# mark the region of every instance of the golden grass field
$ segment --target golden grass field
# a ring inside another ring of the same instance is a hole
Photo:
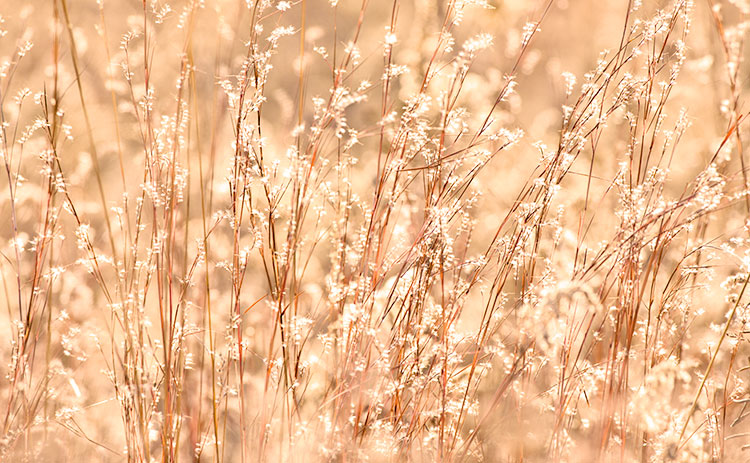
[[[0,4],[0,346],[2,357],[0,460],[11,462],[666,462],[750,462],[750,199],[747,40],[750,29],[750,1],[736,0],[6,0]]]

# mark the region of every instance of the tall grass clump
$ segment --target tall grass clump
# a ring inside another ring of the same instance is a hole
[[[0,389],[0,461],[256,462],[359,461],[392,462],[736,462],[750,458],[748,371],[750,367],[750,180],[748,176],[745,40],[750,28],[750,5],[740,0],[601,1],[389,0],[210,0],[33,0],[0,3],[0,255],[3,379]]]

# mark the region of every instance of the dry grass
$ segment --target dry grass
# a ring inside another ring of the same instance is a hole
[[[747,128],[745,41],[750,23],[750,4],[741,0],[579,1],[392,0],[388,2],[246,0],[105,1],[37,0],[0,3],[0,154],[5,173],[0,181],[0,261],[4,379],[0,392],[1,461],[255,461],[732,462],[750,460],[748,372],[750,368],[750,193],[744,138]]]

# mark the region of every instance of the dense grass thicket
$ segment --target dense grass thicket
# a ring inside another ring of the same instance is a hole
[[[741,0],[11,0],[0,2],[0,350],[0,460],[11,462],[103,461],[120,462],[737,462],[750,460],[750,143],[746,39],[750,33],[750,2]]]

